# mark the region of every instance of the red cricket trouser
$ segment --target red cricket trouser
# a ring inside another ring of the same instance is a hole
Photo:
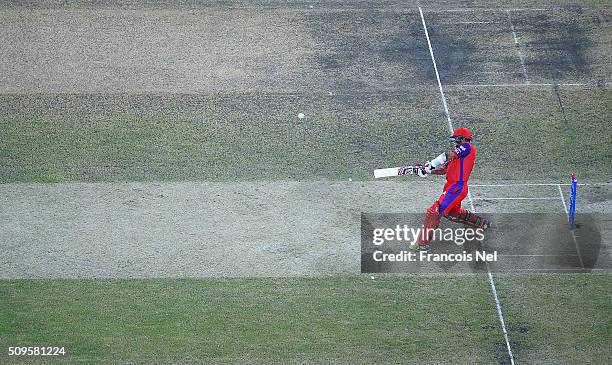
[[[462,211],[461,206],[462,200],[468,195],[468,187],[466,183],[462,181],[455,182],[447,182],[444,188],[444,192],[434,204],[428,209],[423,226],[424,234],[422,234],[419,244],[421,246],[429,244],[431,241],[429,230],[432,230],[438,227],[441,217],[448,214],[457,215]]]
[[[468,192],[468,187],[466,183],[462,181],[456,182],[447,182],[444,187],[444,191],[443,193],[434,205],[438,204],[438,213],[440,216],[448,214],[458,214],[461,208],[461,204],[463,199],[467,196]]]

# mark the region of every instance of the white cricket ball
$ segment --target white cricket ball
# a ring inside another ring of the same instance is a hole
[[[376,278],[373,276],[369,277],[373,280]]]
[[[348,181],[351,182],[352,182],[352,178],[349,178]]]
[[[299,113],[298,116],[299,119],[301,119],[305,118],[305,115],[303,113]]]

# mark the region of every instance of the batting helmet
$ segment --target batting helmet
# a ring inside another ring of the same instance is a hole
[[[460,136],[470,140],[472,139],[472,133],[469,129],[465,128],[458,128],[454,130],[452,137],[458,137]]]

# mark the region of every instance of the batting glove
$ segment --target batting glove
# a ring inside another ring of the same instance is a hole
[[[403,175],[412,174],[413,172],[413,167],[411,166],[401,166],[398,172],[399,175]]]
[[[417,171],[416,172],[419,177],[427,177],[427,173],[424,166],[422,165],[421,165],[417,167]]]

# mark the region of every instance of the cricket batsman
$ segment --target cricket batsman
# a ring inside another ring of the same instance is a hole
[[[471,144],[472,134],[468,128],[456,128],[450,139],[453,145],[450,151],[441,154],[433,160],[414,166],[403,166],[398,173],[404,175],[410,173],[415,173],[424,178],[427,174],[446,175],[446,182],[442,194],[436,202],[427,210],[419,242],[418,249],[427,252],[432,251],[430,246],[434,230],[439,226],[441,217],[472,227],[486,229],[491,225],[489,221],[462,208],[461,203],[468,193],[468,180],[474,166],[476,158],[476,148]]]

